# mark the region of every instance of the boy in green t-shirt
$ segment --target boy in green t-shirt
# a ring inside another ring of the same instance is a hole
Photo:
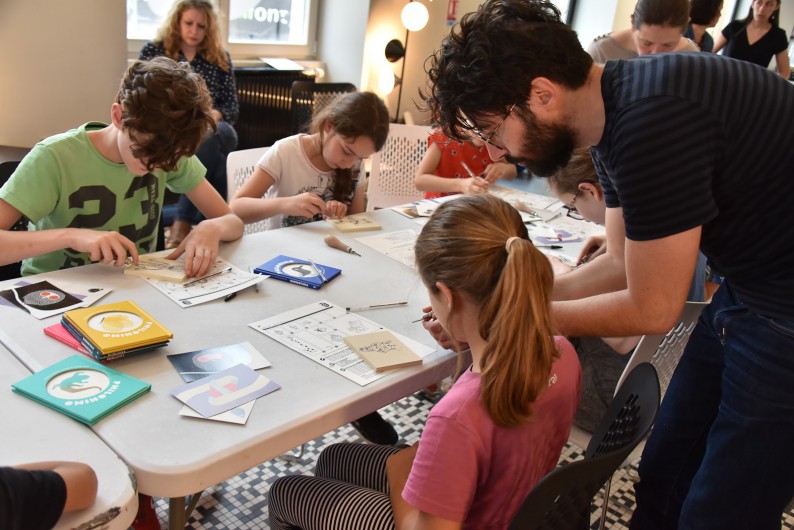
[[[219,242],[238,239],[243,234],[243,222],[233,214],[224,200],[204,178],[206,171],[194,155],[204,137],[214,126],[211,110],[212,101],[202,78],[187,66],[163,57],[133,64],[126,73],[111,109],[111,125],[90,122],[78,128],[43,140],[24,158],[12,177],[0,190],[0,264],[23,260],[22,274],[34,274],[97,262],[123,265],[129,255],[136,264],[139,253],[154,252],[166,186],[176,193],[185,193],[206,217],[169,257],[174,259],[186,253],[185,269],[189,276],[200,276],[207,272],[217,257]],[[29,231],[9,231],[10,227],[23,215],[31,221]]]

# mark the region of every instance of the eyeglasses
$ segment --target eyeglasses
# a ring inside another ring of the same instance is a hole
[[[492,140],[494,136],[510,115],[518,103],[516,101],[509,109],[503,118],[487,136],[477,127],[464,115],[463,117],[469,129],[481,140],[485,143],[488,144],[501,151],[507,151],[504,146],[494,143]]]
[[[577,189],[577,190],[573,197],[570,204],[565,207],[568,209],[567,216],[578,220],[584,220],[583,216],[579,213],[575,206],[576,200],[583,190]]]

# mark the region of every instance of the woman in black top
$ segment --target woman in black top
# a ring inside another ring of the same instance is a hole
[[[745,19],[731,22],[717,38],[714,48],[714,54],[724,47],[723,55],[757,64],[767,69],[773,55],[776,59],[777,71],[781,77],[788,79],[790,75],[790,64],[787,51],[788,41],[785,31],[779,28],[780,0],[754,0],[749,13]]]

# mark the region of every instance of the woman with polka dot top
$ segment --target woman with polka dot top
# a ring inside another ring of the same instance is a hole
[[[196,154],[207,169],[206,178],[225,199],[227,194],[226,167],[226,156],[237,147],[238,137],[233,126],[238,119],[239,111],[231,58],[221,45],[218,10],[211,0],[179,0],[173,7],[165,23],[159,30],[155,40],[146,44],[140,52],[139,60],[146,60],[159,56],[166,56],[175,60],[188,62],[194,70],[202,76],[213,98],[212,114],[217,124],[217,132],[206,138]],[[201,215],[187,197],[183,195],[179,198],[178,208],[165,248],[176,248],[190,231],[192,226],[202,220]]]

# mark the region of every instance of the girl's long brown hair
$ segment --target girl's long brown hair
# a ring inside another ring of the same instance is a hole
[[[480,306],[478,327],[480,335],[487,341],[481,360],[481,399],[492,420],[499,426],[512,427],[526,422],[531,416],[533,403],[547,387],[553,363],[558,356],[554,340],[550,314],[550,306],[553,275],[548,259],[533,246],[518,212],[503,200],[487,194],[462,197],[442,204],[424,227],[416,242],[415,251],[417,267],[424,283],[430,291],[437,291],[436,282],[442,282],[457,295],[462,294]],[[521,238],[512,242],[508,253],[504,244],[513,235]]]
[[[219,31],[219,13],[217,8],[211,0],[179,0],[172,8],[165,24],[159,28],[155,42],[163,45],[167,56],[178,61],[182,43],[180,28],[180,20],[183,12],[189,9],[196,9],[204,13],[207,26],[205,38],[199,46],[199,51],[207,61],[218,66],[225,71],[229,70],[229,65],[226,54],[222,46]]]
[[[321,151],[324,140],[324,126],[327,121],[332,125],[337,134],[346,139],[355,139],[362,136],[367,137],[373,141],[376,152],[381,150],[389,134],[389,119],[388,110],[381,98],[372,92],[352,92],[342,95],[330,103],[314,116],[309,128],[311,134],[319,134],[319,146]],[[353,180],[352,169],[336,168],[334,178],[334,187],[333,198],[338,201],[349,203],[348,197],[353,191]]]

